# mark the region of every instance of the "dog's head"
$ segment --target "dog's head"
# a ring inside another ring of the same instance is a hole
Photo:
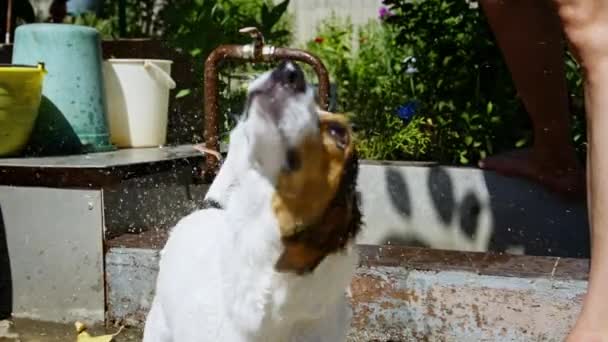
[[[354,240],[362,224],[360,206],[356,185],[358,173],[358,160],[350,124],[344,115],[321,112],[319,124],[320,134],[316,137],[307,137],[292,152],[292,158],[298,160],[298,168],[283,170],[278,178],[277,189],[273,199],[273,209],[279,222],[284,250],[275,266],[278,271],[293,272],[300,274],[311,272],[320,264],[327,255],[342,251],[348,243]]]
[[[252,164],[259,168],[263,175],[269,177],[274,181],[282,169],[295,167],[298,161],[293,159],[292,150],[297,148],[306,139],[318,139],[319,133],[318,117],[313,91],[307,84],[303,73],[298,65],[289,61],[284,61],[277,68],[264,74],[255,80],[249,87],[244,122],[248,148]]]
[[[274,184],[275,190],[272,199],[272,209],[279,225],[283,251],[275,266],[278,271],[302,273],[312,272],[327,255],[343,250],[347,243],[353,239],[360,229],[361,215],[356,190],[358,163],[351,127],[345,116],[319,111],[311,88],[307,86],[302,70],[296,64],[287,61],[255,80],[249,87],[245,117],[242,128],[247,147],[251,165]]]

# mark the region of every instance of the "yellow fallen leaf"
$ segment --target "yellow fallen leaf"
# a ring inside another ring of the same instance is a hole
[[[119,334],[123,328],[122,325],[117,332],[113,334],[104,335],[100,336],[91,336],[86,330],[86,326],[82,323],[77,321],[75,324],[77,335],[77,342],[111,342],[113,338]]]

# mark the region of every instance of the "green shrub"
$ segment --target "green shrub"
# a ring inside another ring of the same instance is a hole
[[[364,158],[394,160],[430,160],[448,164],[472,164],[487,155],[528,145],[533,141],[529,119],[516,95],[509,73],[482,12],[473,8],[465,1],[441,0],[385,0],[386,7],[382,10],[380,19],[355,28],[348,19],[331,18],[322,22],[318,29],[317,37],[306,44],[306,48],[320,57],[330,71],[331,81],[337,85],[337,110],[349,113],[355,125],[361,152]],[[245,26],[257,26],[265,35],[267,43],[279,46],[288,46],[291,39],[290,18],[286,11],[288,1],[273,6],[271,0],[192,0],[179,0],[163,3],[157,16],[151,16],[146,0],[128,0],[128,36],[162,36],[174,46],[202,61],[212,49],[221,44],[232,43],[241,44],[250,42],[250,38],[237,30]],[[235,74],[253,75],[268,67],[228,62],[220,76],[222,131],[226,132],[234,125],[229,114],[242,112],[245,92],[238,82],[230,86]],[[581,157],[585,154],[586,144],[582,82],[578,67],[570,55],[565,55],[566,73],[570,94],[573,129],[572,139]],[[114,14],[106,21],[89,17],[77,18],[82,23],[99,27],[106,36],[116,36],[117,20]],[[201,96],[203,89],[182,89],[177,96],[188,96],[192,91]],[[108,14],[115,13],[117,0],[108,0]],[[202,79],[202,63],[198,63],[194,72]]]
[[[169,5],[164,7],[160,14],[163,24],[164,37],[175,47],[187,52],[193,57],[199,59],[202,63],[196,63],[194,72],[202,81],[204,61],[210,52],[218,46],[224,44],[247,44],[252,42],[251,37],[239,32],[242,27],[256,26],[263,34],[267,44],[286,45],[291,39],[290,22],[286,12],[290,0],[285,0],[275,5],[269,0],[221,0],[217,1],[209,0],[175,0]],[[220,97],[221,133],[227,139],[227,133],[233,125],[230,114],[240,112],[244,102],[242,89],[238,88],[234,91],[228,88],[227,79],[231,73],[254,73],[265,66],[253,65],[249,62],[225,61],[223,66],[219,84]],[[202,89],[182,89],[177,96],[184,96],[194,91],[198,94],[202,94]]]
[[[381,19],[356,28],[349,21],[331,17],[319,25],[317,37],[307,44],[307,48],[321,57],[338,87],[338,110],[350,113],[356,126],[361,150],[364,158],[398,160],[431,160],[449,164],[473,164],[488,155],[528,145],[533,141],[529,118],[516,95],[510,74],[482,12],[463,1],[433,0],[418,1],[404,0],[385,0],[387,7],[380,10]],[[584,153],[585,143],[581,81],[578,65],[566,55],[567,77],[570,86],[573,121],[573,140],[579,152]],[[404,120],[397,114],[404,105],[411,118]],[[409,108],[413,102],[416,109]]]
[[[467,164],[472,163],[499,150],[510,149],[527,143],[530,135],[527,117],[522,111],[516,98],[510,75],[482,13],[464,1],[431,0],[417,1],[385,0],[392,14],[386,20],[386,24],[397,30],[396,45],[407,46],[415,57],[418,71],[415,76],[416,95],[420,103],[421,109],[430,125],[432,145],[431,158],[442,162]]]
[[[337,85],[337,111],[349,113],[356,128],[360,152],[364,158],[375,159],[422,159],[427,156],[430,145],[429,134],[425,131],[426,124],[421,116],[409,120],[400,119],[395,113],[398,107],[405,105],[414,97],[411,79],[405,72],[403,59],[409,52],[395,44],[395,32],[390,27],[382,26],[376,22],[372,22],[356,30],[349,20],[332,17],[320,25],[317,37],[307,44],[307,49],[320,57],[330,72],[332,81]]]
[[[242,44],[251,42],[251,38],[247,35],[239,33],[239,29],[248,26],[257,26],[264,35],[267,41],[277,44],[283,44],[288,42],[290,38],[290,32],[287,28],[288,24],[283,17],[289,4],[289,0],[284,1],[276,5],[272,5],[272,1],[264,0],[247,1],[243,0],[234,1],[224,0],[217,1],[207,0],[175,0],[161,10],[160,15],[163,25],[163,37],[171,42],[177,47],[189,52],[194,56],[199,56],[203,58],[219,45],[229,43]]]
[[[426,18],[422,15],[420,19],[411,18],[411,22],[403,27],[391,19],[389,24],[377,20],[355,29],[349,21],[332,17],[319,26],[317,38],[307,44],[307,48],[321,57],[338,87],[338,110],[351,113],[358,135],[362,157],[373,159],[404,160],[431,160],[447,163],[471,163],[492,152],[496,139],[505,133],[505,123],[512,126],[516,121],[504,118],[513,116],[518,112],[508,73],[501,74],[489,68],[500,70],[501,59],[498,51],[492,51],[493,46],[490,41],[477,42],[473,34],[480,31],[473,26],[480,23],[476,13],[468,9],[471,23],[462,27],[456,26],[452,30],[420,27]],[[403,120],[397,115],[398,107],[416,102],[416,112],[412,120]],[[449,14],[436,20],[451,22]],[[426,8],[424,13],[437,12],[432,8]],[[497,78],[490,82],[488,77],[490,73]],[[404,30],[411,35],[404,38]]]

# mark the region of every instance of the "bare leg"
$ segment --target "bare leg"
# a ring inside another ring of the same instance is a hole
[[[588,127],[588,197],[592,237],[591,254],[592,258],[588,290],[581,314],[574,329],[569,337],[569,341],[608,341],[608,325],[606,321],[608,314],[608,297],[603,295],[608,287],[608,183],[603,179],[608,172],[608,105],[608,43],[608,2],[604,0],[554,0],[568,38],[583,67],[585,78],[585,97]]]
[[[480,162],[480,167],[509,175],[522,177],[537,181],[557,192],[575,194],[584,193],[584,174],[577,162],[575,152],[570,140],[568,98],[564,67],[562,35],[559,19],[547,1],[513,0],[482,0],[481,4],[492,28],[511,72],[512,78],[530,116],[534,127],[534,146],[530,149],[525,149],[490,157]]]

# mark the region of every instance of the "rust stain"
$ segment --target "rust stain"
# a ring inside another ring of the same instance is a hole
[[[418,302],[420,299],[415,290],[403,289],[398,289],[394,281],[388,281],[372,275],[356,275],[351,282],[352,301],[356,303],[385,302],[389,299],[394,299],[408,303],[413,302]]]
[[[350,325],[358,330],[364,330],[368,327],[370,320],[371,315],[372,317],[373,310],[368,307],[370,306],[364,305],[358,305],[353,313],[353,317]]]
[[[396,305],[393,303],[387,301],[380,303],[380,307],[385,310],[394,309],[396,308]]]
[[[351,282],[351,286],[352,300],[355,303],[368,303],[377,301],[385,297],[381,285],[382,280],[377,277],[366,275],[362,276],[355,276]]]
[[[434,305],[433,303],[437,301],[437,300],[433,294],[433,289],[429,289],[427,292],[425,300],[426,310],[427,308],[426,312],[429,317],[438,318],[439,318],[434,309]]]
[[[482,320],[478,305],[474,304],[473,303],[471,307],[475,317],[475,319],[477,327],[480,328],[482,327],[483,320]]]
[[[389,295],[393,298],[402,300],[406,302],[417,302],[419,301],[419,297],[414,290],[400,290],[402,291],[391,289]]]

